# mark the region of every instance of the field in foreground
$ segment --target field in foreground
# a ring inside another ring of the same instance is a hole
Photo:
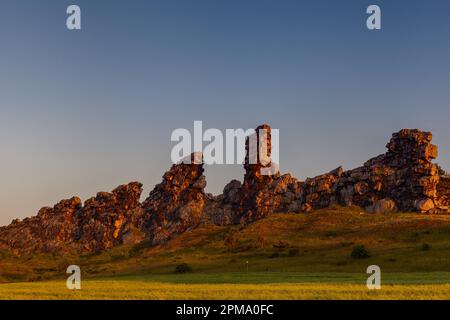
[[[333,207],[306,214],[276,214],[247,226],[222,226],[206,225],[184,233],[164,245],[152,246],[145,242],[132,246],[123,245],[97,254],[69,255],[47,254],[20,256],[0,250],[0,299],[180,299],[371,299],[450,299],[450,215],[424,215],[409,213],[383,214],[368,214],[355,207],[349,208]],[[71,292],[65,288],[66,267],[73,264],[81,266],[83,281],[83,291]],[[370,265],[379,265],[382,272],[382,291],[368,291],[365,285],[367,277],[366,268]],[[187,274],[177,274],[177,266],[188,265],[191,272]],[[363,245],[364,255],[355,257],[352,252]]]
[[[360,274],[263,274],[235,274],[192,276],[185,275],[175,278],[161,276],[157,277],[132,277],[100,279],[94,279],[83,281],[81,290],[73,291],[67,289],[64,281],[59,280],[31,283],[0,284],[0,299],[105,299],[109,300],[120,299],[149,299],[153,300],[164,299],[197,299],[201,300],[220,299],[234,299],[238,300],[251,299],[292,299],[296,300],[301,299],[450,299],[450,284],[444,284],[450,279],[450,273],[426,274],[413,274],[403,275],[399,274],[387,275],[381,290],[368,290]]]

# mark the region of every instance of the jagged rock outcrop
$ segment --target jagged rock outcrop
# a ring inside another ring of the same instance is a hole
[[[361,167],[345,172],[340,168],[329,174],[310,179],[305,182],[306,188],[306,204],[311,206],[315,209],[322,208],[334,203],[346,205],[357,205],[373,212],[402,210],[403,211],[416,211],[425,212],[434,209],[438,202],[436,189],[439,181],[436,165],[431,162],[437,157],[437,147],[431,143],[432,133],[408,129],[404,129],[394,134],[387,146],[389,152],[369,160]],[[311,184],[316,185],[316,189],[308,188]]]
[[[96,197],[87,200],[83,207],[80,199],[76,197],[61,201],[52,208],[46,206],[40,210],[36,216],[20,221],[16,220],[9,226],[0,228],[0,247],[8,248],[17,253],[58,252],[62,253],[71,251],[82,252],[93,252],[110,248],[123,242],[130,230],[129,226],[133,216],[139,213],[140,207],[139,197],[142,191],[142,184],[134,182],[127,185],[120,186],[110,193],[102,192],[98,193]]]
[[[438,199],[438,208],[439,212],[445,212],[450,213],[450,176],[444,176],[442,177],[441,177],[437,187]]]
[[[328,173],[301,182],[289,175],[280,176],[277,171],[272,175],[261,175],[262,164],[248,164],[249,151],[247,142],[247,157],[244,167],[246,171],[243,184],[239,189],[240,200],[229,204],[225,196],[220,200],[219,208],[230,207],[226,213],[222,212],[226,221],[246,223],[265,217],[274,212],[307,212],[337,204],[346,206],[353,205],[358,205],[370,212],[378,213],[383,212],[406,211],[435,212],[436,208],[445,208],[447,196],[444,194],[448,187],[444,185],[439,192],[437,188],[440,180],[437,174],[437,166],[431,162],[437,157],[437,147],[431,143],[432,137],[431,133],[413,129],[404,129],[393,135],[387,146],[387,153],[368,160],[363,166],[346,172],[340,167]],[[268,159],[266,167],[271,166],[270,155],[270,128],[267,124],[257,128],[266,130],[269,134],[264,142],[258,135],[258,143],[266,143]],[[441,198],[437,194],[442,194]]]
[[[266,124],[256,127],[254,134],[246,139],[246,154],[244,166],[245,172],[243,184],[235,179],[225,186],[222,195],[215,197],[209,197],[205,210],[206,214],[210,221],[216,224],[232,224],[241,223],[245,224],[266,217],[274,212],[283,211],[298,211],[301,206],[301,183],[296,179],[288,174],[280,176],[278,164],[273,162],[271,158],[271,129],[269,125]]]
[[[266,188],[281,176],[278,170],[278,164],[273,163],[271,159],[271,129],[269,125],[265,124],[255,128],[255,133],[246,139],[246,154],[244,166],[245,171],[244,180],[242,187],[239,211],[241,212],[240,222],[245,223],[266,217],[273,211],[273,206],[271,198]]]
[[[0,246],[11,249],[14,252],[28,253],[35,252],[52,252],[61,250],[63,246],[72,241],[74,215],[81,209],[81,201],[77,196],[70,199],[61,201],[53,207],[45,207],[39,210],[38,215],[30,218],[26,218],[21,221],[15,219],[10,226],[0,228]]]
[[[210,222],[217,225],[226,225],[239,223],[241,212],[242,186],[241,182],[237,180],[233,180],[224,187],[222,195],[214,196],[210,194],[206,194],[206,202],[204,210],[204,222]]]
[[[288,173],[279,177],[279,174],[274,177],[265,185],[259,185],[261,188],[249,193],[243,192],[244,197],[241,202],[242,214],[239,220],[240,223],[246,224],[265,217],[275,212],[299,212],[302,206],[303,188],[302,183]]]
[[[206,183],[202,161],[202,154],[196,153],[191,156],[191,163],[182,163],[173,165],[169,171],[164,174],[163,181],[152,190],[148,198],[144,201],[143,206],[144,213],[139,226],[144,228],[153,245],[163,243],[174,236],[199,225],[202,220],[203,210],[205,206],[206,198],[204,191]]]
[[[81,244],[84,251],[93,252],[110,248],[124,242],[138,242],[144,238],[143,233],[139,236],[133,222],[134,217],[139,214],[141,209],[140,198],[142,191],[142,184],[138,182],[134,182],[127,185],[119,186],[110,193],[106,192],[99,192],[96,196],[85,201],[83,208],[76,213],[74,223],[73,240]]]
[[[343,174],[343,169],[340,167],[326,174],[321,175],[314,178],[309,178],[304,182],[303,187],[304,192],[303,194],[303,198],[302,211],[309,211],[312,209],[318,209],[323,208],[329,206],[338,202],[337,184]]]
[[[155,187],[144,202],[140,203],[142,184],[138,182],[120,186],[111,192],[101,192],[83,204],[77,197],[61,201],[53,207],[44,207],[34,217],[13,221],[10,226],[0,228],[0,248],[7,248],[17,253],[56,252],[97,252],[125,243],[137,243],[147,238],[153,245],[162,244],[179,234],[205,223],[221,225],[250,223],[276,212],[307,212],[337,204],[346,206],[357,205],[369,212],[378,213],[401,211],[413,211],[427,213],[450,213],[450,177],[439,177],[437,167],[431,161],[437,157],[437,147],[431,143],[433,134],[419,130],[405,129],[393,134],[385,153],[369,160],[360,167],[346,171],[340,167],[326,174],[300,181],[288,174],[280,175],[277,164],[271,160],[271,129],[267,124],[257,127],[254,134],[246,139],[245,173],[243,183],[234,179],[224,187],[223,194],[215,196],[205,193],[206,182],[201,153],[194,153],[186,161],[174,165],[164,174],[162,182]]]

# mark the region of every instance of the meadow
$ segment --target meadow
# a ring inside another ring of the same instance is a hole
[[[172,299],[178,300],[191,299],[203,300],[226,299],[240,300],[251,299],[261,300],[272,299],[286,299],[290,300],[307,299],[365,299],[387,300],[394,299],[450,299],[450,273],[442,274],[431,274],[386,275],[381,290],[368,290],[362,275],[352,274],[283,274],[235,273],[237,274],[191,275],[186,275],[174,277],[169,276],[145,277],[147,276],[97,279],[89,279],[82,282],[82,290],[68,290],[64,280],[58,280],[29,283],[13,283],[0,285],[0,297],[4,299],[47,300],[57,299],[72,300],[94,299],[103,300],[128,299],[138,300],[143,299],[159,300]]]
[[[277,214],[247,226],[218,226],[206,225],[185,233],[166,244],[154,247],[145,242],[134,246],[120,246],[98,254],[72,255],[41,255],[17,256],[7,252],[0,252],[0,299],[450,299],[450,215],[424,215],[409,213],[383,214],[368,214],[355,207],[351,208],[334,207],[307,214]],[[72,264],[80,265],[82,272],[82,291],[70,291],[65,287],[66,267]],[[366,268],[370,265],[379,265],[382,273],[382,290],[368,290],[366,286]],[[360,256],[352,254],[356,247],[364,247],[364,255]],[[176,268],[182,265],[188,265],[187,273],[182,273]]]

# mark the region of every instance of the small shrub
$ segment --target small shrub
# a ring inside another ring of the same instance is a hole
[[[289,245],[289,244],[283,241],[279,240],[276,244],[273,244],[273,247],[277,249],[284,249],[288,247]]]
[[[147,240],[144,240],[142,241],[130,249],[129,253],[129,257],[133,257],[141,253],[141,252],[147,248],[149,248],[152,246],[151,241]]]
[[[397,259],[395,258],[391,258],[393,257],[389,258],[385,261],[392,262],[397,262]]]
[[[273,253],[268,257],[272,259],[274,258],[278,258],[280,256],[278,252],[275,252]]]
[[[298,256],[299,254],[300,253],[298,248],[292,248],[294,249],[290,249],[288,252],[288,256],[291,257]]]
[[[324,236],[328,238],[334,238],[338,236],[339,235],[337,231],[329,231],[325,232]]]
[[[238,244],[234,250],[234,252],[247,252],[255,249],[256,247],[252,244]]]
[[[125,255],[121,254],[111,254],[110,257],[110,261],[113,262],[124,260],[126,257]]]
[[[428,251],[432,248],[431,247],[428,243],[423,243],[421,246],[421,250],[424,251]]]
[[[418,241],[420,238],[420,233],[418,232],[415,232],[411,233],[409,237],[411,241]]]
[[[186,263],[182,263],[182,264],[177,265],[174,272],[182,274],[192,272],[192,268],[187,264]]]
[[[360,245],[354,247],[351,253],[351,257],[356,259],[360,259],[369,258],[370,256],[369,252],[367,250],[364,246]]]

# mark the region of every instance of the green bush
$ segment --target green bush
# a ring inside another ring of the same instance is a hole
[[[182,264],[177,265],[174,272],[182,274],[192,272],[192,268],[187,264],[186,263],[182,263]]]
[[[273,247],[277,249],[284,249],[288,247],[289,245],[289,244],[283,241],[279,240],[276,244],[273,244]]]
[[[129,252],[129,257],[133,257],[138,255],[139,254],[144,250],[151,247],[151,241],[149,240],[144,240],[139,243],[131,248]]]
[[[126,255],[122,254],[110,254],[110,261],[113,262],[119,261],[123,260],[127,258]]]
[[[385,261],[392,262],[397,262],[397,259],[395,258],[391,258],[393,257],[389,258]]]
[[[356,259],[360,259],[369,258],[370,256],[369,252],[367,250],[364,246],[360,245],[354,247],[351,253],[351,257]]]
[[[273,253],[268,257],[272,259],[274,258],[278,258],[280,256],[278,252],[275,252]]]

